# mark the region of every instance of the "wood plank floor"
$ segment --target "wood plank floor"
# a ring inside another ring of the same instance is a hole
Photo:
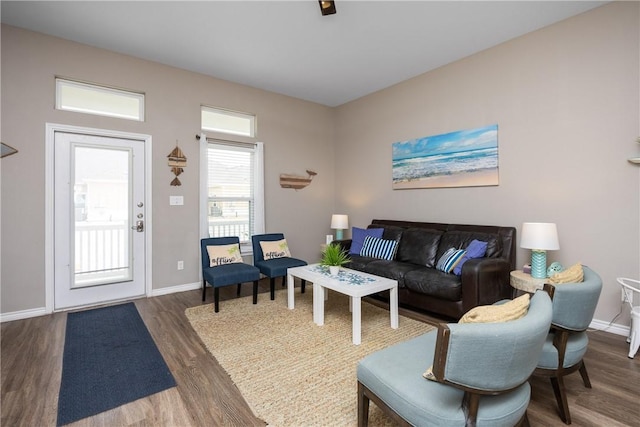
[[[206,350],[186,319],[184,312],[186,308],[202,304],[200,291],[190,291],[164,296],[136,300],[135,304],[173,374],[179,386],[72,424],[78,426],[264,426],[264,422],[255,417],[226,373]],[[0,426],[56,426],[57,404],[62,366],[66,313],[56,313],[35,318],[3,323],[1,327],[1,365]],[[640,426],[640,354],[634,359],[627,359],[628,345],[623,337],[601,332],[590,332],[590,345],[585,360],[594,389],[585,389],[577,373],[566,378],[569,404],[574,426]],[[533,378],[529,418],[532,426],[565,426],[558,417],[552,390],[548,380]],[[401,313],[431,323],[438,322],[438,318],[402,311]],[[221,299],[235,298],[235,287],[222,288]],[[270,304],[268,294],[261,294],[258,304]],[[251,285],[244,285],[242,295],[251,295]],[[260,285],[262,293],[267,292],[268,284],[264,279]],[[206,304],[212,303],[212,293],[209,289]],[[224,311],[224,301],[219,308]]]

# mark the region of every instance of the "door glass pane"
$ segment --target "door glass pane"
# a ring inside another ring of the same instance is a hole
[[[115,149],[82,145],[75,145],[73,151],[73,204],[74,254],[75,266],[73,281],[73,288],[127,281],[132,280],[132,248],[130,222],[131,203],[130,162],[130,149]]]

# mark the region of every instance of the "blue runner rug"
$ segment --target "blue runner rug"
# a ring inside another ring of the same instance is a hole
[[[133,302],[119,305],[68,314],[63,359],[62,377],[59,395],[57,425],[61,426],[85,418],[175,386],[175,381],[138,312]]]

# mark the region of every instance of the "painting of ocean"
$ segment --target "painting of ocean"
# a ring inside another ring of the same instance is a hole
[[[498,128],[497,124],[475,129],[458,131],[432,136],[424,137],[392,144],[392,172],[394,189],[457,187],[474,186],[485,186],[498,185],[499,180],[498,167],[498,145],[497,132]]]

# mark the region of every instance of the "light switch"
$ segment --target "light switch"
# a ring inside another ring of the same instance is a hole
[[[184,205],[184,200],[183,196],[170,196],[170,204],[171,206],[175,206]]]

